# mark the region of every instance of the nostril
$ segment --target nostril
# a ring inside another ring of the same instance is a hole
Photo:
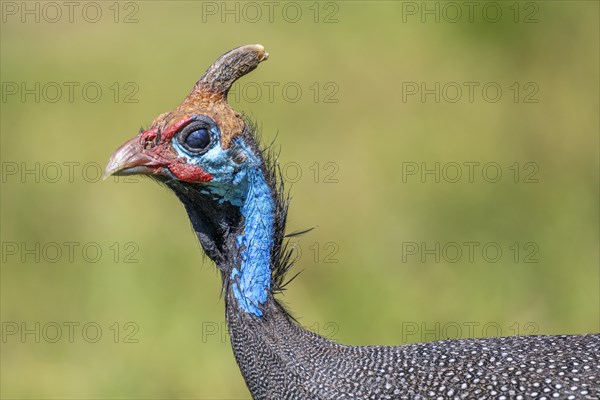
[[[155,146],[155,142],[153,139],[149,138],[145,138],[144,140],[144,144],[143,146],[145,150],[148,150],[154,147]]]
[[[158,139],[158,137],[157,132],[153,131],[146,131],[142,133],[142,135],[141,142],[144,149],[148,150],[156,146]]]

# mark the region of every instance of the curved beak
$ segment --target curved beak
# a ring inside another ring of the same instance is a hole
[[[145,153],[138,136],[136,136],[119,147],[110,158],[105,168],[103,179],[107,179],[111,175],[154,174],[160,171],[162,164],[158,161]]]

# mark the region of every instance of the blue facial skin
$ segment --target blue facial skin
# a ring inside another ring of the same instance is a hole
[[[236,237],[236,245],[239,250],[240,260],[234,260],[239,267],[233,269],[230,276],[234,295],[241,309],[257,316],[263,315],[260,305],[266,301],[270,285],[271,273],[270,266],[275,207],[271,192],[261,168],[261,161],[244,142],[241,138],[234,138],[229,149],[221,149],[219,128],[216,124],[209,129],[212,139],[212,144],[208,151],[200,155],[191,153],[182,146],[175,135],[172,144],[179,156],[185,158],[189,164],[197,165],[213,176],[213,180],[206,184],[203,193],[213,195],[215,200],[222,202],[228,202],[235,206],[239,207],[244,219],[243,233]],[[241,153],[243,161],[236,163],[233,159],[233,152]]]

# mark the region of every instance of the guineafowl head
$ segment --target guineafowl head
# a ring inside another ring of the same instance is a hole
[[[268,55],[262,45],[248,45],[233,50],[221,56],[204,74],[181,104],[172,111],[159,115],[148,129],[144,129],[134,138],[122,145],[112,156],[106,170],[106,174],[143,174],[159,177],[164,177],[190,183],[203,183],[222,190],[230,189],[236,171],[256,161],[247,147],[243,137],[247,127],[242,115],[233,110],[227,102],[227,94],[233,83],[240,77],[256,68],[261,61],[267,59]]]
[[[185,206],[194,229],[206,254],[214,261],[228,279],[243,270],[245,260],[253,260],[254,267],[261,268],[277,255],[272,253],[273,245],[280,241],[275,221],[285,206],[278,202],[278,189],[271,169],[267,166],[254,134],[254,127],[227,103],[227,94],[234,81],[256,68],[268,55],[262,45],[248,45],[226,52],[207,70],[181,104],[172,111],[159,115],[148,129],[141,130],[137,136],[123,144],[111,157],[106,168],[105,175],[122,175],[141,174],[149,176],[172,189]],[[270,271],[262,271],[261,289],[268,288]]]

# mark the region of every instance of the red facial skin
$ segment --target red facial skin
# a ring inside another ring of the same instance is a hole
[[[169,170],[181,181],[202,183],[211,181],[214,177],[199,167],[184,163],[173,163],[169,166]]]
[[[181,181],[202,183],[211,181],[213,177],[201,168],[195,165],[188,164],[184,158],[180,157],[171,145],[171,138],[189,123],[192,121],[192,117],[184,117],[161,132],[160,142],[156,144],[156,139],[158,135],[158,131],[154,129],[145,130],[138,135],[141,147],[141,151],[156,161],[161,165],[151,166],[155,174],[161,174],[162,169],[167,168],[176,177]]]

